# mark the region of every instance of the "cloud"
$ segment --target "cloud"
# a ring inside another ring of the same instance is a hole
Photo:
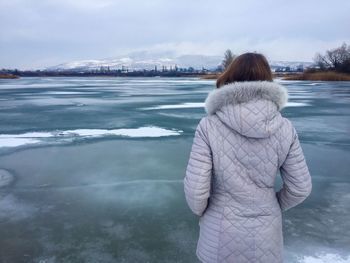
[[[67,0],[53,0],[48,2],[53,2],[57,5],[61,6],[62,5],[69,8],[69,7],[82,10],[92,9],[94,10],[98,9],[102,9],[107,8],[113,5],[113,4],[118,1],[106,0],[73,0],[75,1]]]
[[[317,40],[306,38],[277,38],[270,40],[250,38],[243,38],[230,41],[218,41],[196,42],[171,42],[161,43],[144,47],[137,49],[130,48],[121,50],[116,50],[115,53],[126,54],[135,51],[143,51],[147,50],[150,53],[169,53],[173,56],[178,56],[187,54],[198,55],[204,54],[209,55],[221,55],[229,48],[236,54],[247,52],[258,52],[266,54],[271,60],[311,61],[316,51],[323,51],[334,47],[339,46],[343,43],[344,39],[333,40],[329,41]],[[350,41],[350,38],[346,40]]]
[[[261,51],[273,59],[284,60],[311,60],[315,53],[336,46],[349,39],[350,21],[347,14],[350,9],[350,0],[333,0],[331,5],[326,1],[304,1],[298,0],[281,3],[276,0],[259,1],[255,0],[240,1],[224,0],[218,2],[213,0],[189,1],[151,0],[147,1],[135,0],[126,1],[116,0],[50,0],[46,1],[32,0],[0,0],[0,25],[1,23],[0,54],[1,58],[0,67],[42,67],[67,61],[81,59],[96,59],[114,56],[137,50],[167,50],[179,54],[197,54],[220,55],[226,48],[231,48],[238,53],[248,50]]]

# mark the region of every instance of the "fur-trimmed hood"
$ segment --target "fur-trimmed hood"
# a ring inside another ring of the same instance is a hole
[[[217,89],[211,91],[208,95],[205,101],[205,109],[208,114],[212,115],[223,106],[229,104],[238,104],[247,102],[251,100],[258,99],[262,99],[269,100],[275,103],[279,110],[285,107],[288,100],[288,93],[286,88],[281,85],[274,82],[264,81],[247,81],[245,82],[236,82],[225,85]]]
[[[282,117],[279,111],[286,106],[288,99],[288,93],[286,88],[277,83],[266,81],[249,81],[245,82],[234,82],[223,86],[210,92],[205,101],[205,109],[208,115],[215,115],[225,124],[243,135],[248,137],[261,138],[269,137],[273,133],[280,127],[282,121]]]

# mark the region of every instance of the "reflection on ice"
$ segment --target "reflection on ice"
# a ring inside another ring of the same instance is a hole
[[[14,176],[8,171],[3,169],[0,169],[0,188],[3,187],[10,185],[14,180]]]
[[[29,203],[24,202],[23,200],[19,200],[15,196],[10,194],[0,198],[0,223],[4,222],[5,221],[12,221],[10,222],[24,220],[33,217],[35,214],[39,209],[33,205]]]
[[[49,184],[39,185],[35,187],[20,188],[19,190],[24,191],[37,191],[44,190],[42,191],[49,190],[61,191],[76,190],[82,188],[98,188],[117,187],[124,186],[139,185],[143,185],[144,188],[146,184],[165,184],[174,183],[176,184],[184,182],[182,181],[184,180],[157,179],[144,179],[142,180],[121,181],[117,182],[100,183],[88,184],[65,186],[57,186]]]

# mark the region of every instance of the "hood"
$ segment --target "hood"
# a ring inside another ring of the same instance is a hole
[[[288,99],[288,93],[286,88],[279,84],[267,81],[249,81],[245,82],[234,82],[223,86],[210,92],[205,101],[205,109],[208,115],[216,115],[225,125],[247,137],[258,138],[266,138],[273,134],[282,124],[282,117],[279,111],[286,106]]]

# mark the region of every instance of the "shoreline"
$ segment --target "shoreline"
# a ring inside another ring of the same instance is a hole
[[[12,74],[0,74],[0,79],[16,79],[21,78],[19,76]]]
[[[59,78],[61,77],[66,78],[75,77],[92,78],[96,77],[111,78],[131,78],[143,78],[141,77],[150,78],[166,78],[170,77],[175,78],[187,77],[192,78],[197,78],[205,80],[215,80],[219,77],[221,73],[212,73],[204,74],[200,73],[182,74],[162,74],[158,75],[136,74],[124,74],[120,75],[104,74],[91,74],[85,73],[81,74],[52,74],[24,75],[4,74],[0,74],[0,79],[17,79],[29,77],[50,77]],[[279,78],[283,80],[308,81],[350,81],[350,74],[345,73],[341,73],[330,71],[326,71],[324,72],[306,72],[302,73],[298,72],[294,73],[273,73],[273,79]]]
[[[305,72],[301,74],[288,76],[287,76],[281,79],[286,80],[292,80],[317,81],[350,81],[350,74],[344,73],[340,73],[332,71],[328,71],[320,72],[322,71],[318,72]]]

